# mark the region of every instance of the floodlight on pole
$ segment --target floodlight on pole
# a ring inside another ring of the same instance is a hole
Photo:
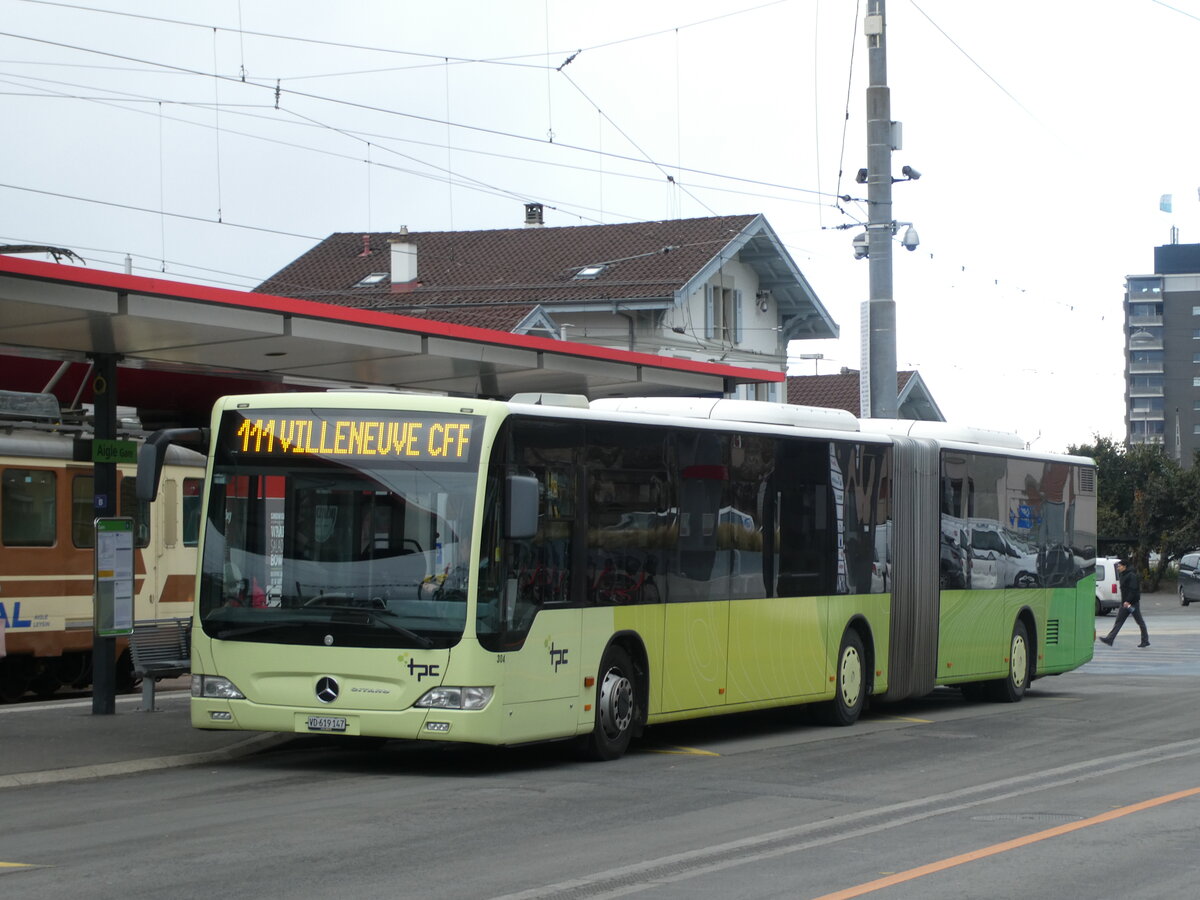
[[[804,360],[812,360],[814,363],[814,375],[820,374],[818,372],[819,361],[824,358],[824,353],[803,353],[799,355],[799,359]]]

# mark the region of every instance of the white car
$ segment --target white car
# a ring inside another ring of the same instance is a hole
[[[969,519],[968,523],[972,560],[972,588],[1023,588],[1036,587],[1039,583],[1037,555],[1018,545],[1008,538],[999,524],[991,520]]]
[[[1121,606],[1121,600],[1119,578],[1116,567],[1120,560],[1116,558],[1097,558],[1095,562],[1096,580],[1095,585],[1096,615],[1106,615]]]

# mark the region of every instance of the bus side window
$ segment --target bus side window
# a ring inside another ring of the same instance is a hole
[[[608,425],[591,426],[585,466],[587,481],[587,601],[601,605],[656,603],[665,599],[667,579],[676,556],[678,514],[670,474],[671,441],[661,431],[643,426]]]

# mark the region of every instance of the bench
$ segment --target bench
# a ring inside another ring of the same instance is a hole
[[[154,711],[154,695],[156,680],[166,677],[177,677],[190,672],[190,619],[168,619],[150,623],[135,624],[128,640],[134,674],[142,678],[142,711]]]

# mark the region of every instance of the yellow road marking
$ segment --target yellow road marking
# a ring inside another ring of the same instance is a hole
[[[9,862],[0,862],[0,868],[7,868],[30,867],[35,867],[35,864],[28,864]]]
[[[920,724],[933,724],[934,720],[912,717],[901,716],[885,714],[873,714],[870,719],[888,719],[897,721],[901,721]]]
[[[1019,838],[989,846],[895,874],[840,891],[821,896],[815,900],[846,900],[942,871],[1058,836],[1182,799],[1200,794],[1200,786],[1116,809],[1087,819],[1054,827]]]

